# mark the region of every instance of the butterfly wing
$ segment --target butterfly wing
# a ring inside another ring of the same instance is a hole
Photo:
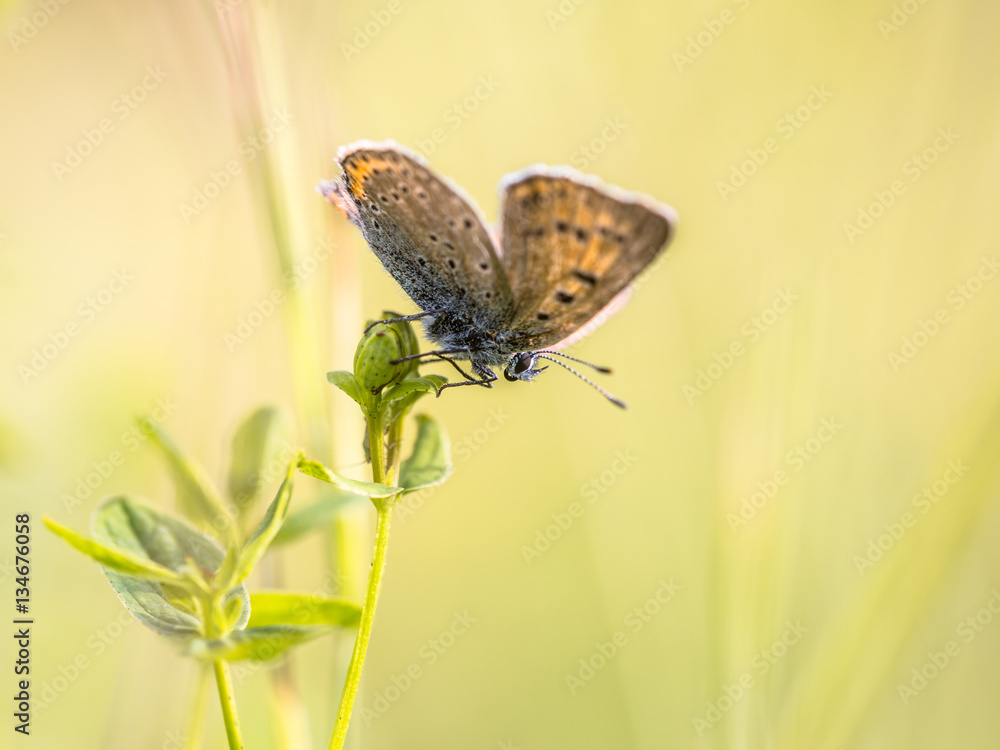
[[[632,285],[628,285],[607,304],[581,326],[564,338],[553,344],[544,346],[548,349],[556,351],[564,350],[574,346],[595,331],[609,319],[622,310],[631,298],[634,290]]]
[[[501,246],[503,260],[514,299],[513,338],[507,343],[518,352],[546,348],[568,337],[601,312],[664,250],[676,230],[677,214],[672,208],[641,197],[629,195],[566,168],[556,169],[540,167],[512,175],[504,180]]]
[[[476,208],[455,188],[431,172],[421,159],[391,142],[375,143],[363,141],[343,147],[337,155],[343,174],[341,181],[322,183],[321,190],[362,232],[371,249],[412,300],[424,311],[462,311],[482,325],[497,327],[508,323],[513,306],[509,285],[493,240]]]

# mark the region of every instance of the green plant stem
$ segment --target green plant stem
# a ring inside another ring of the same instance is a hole
[[[222,659],[212,661],[228,742],[230,750],[243,750],[244,746],[241,735],[228,664]],[[216,594],[203,603],[205,630],[206,637],[214,638],[222,636],[225,622],[218,592],[212,592]]]
[[[396,479],[401,458],[401,450],[402,430],[409,408],[395,413],[395,417],[392,423],[388,425],[387,444],[387,460],[388,464],[387,473],[387,484],[393,484]]]
[[[387,485],[387,455],[385,439],[385,413],[375,404],[370,410],[366,409],[366,419],[368,427],[368,438],[371,455],[373,482]]]
[[[372,564],[359,629],[347,674],[336,721],[329,745],[329,750],[339,750],[343,748],[364,665],[385,566],[390,527],[391,513],[396,497],[376,501],[377,517],[376,531]],[[387,473],[383,414],[368,414],[369,440],[372,462],[373,481],[386,485]]]
[[[239,724],[236,714],[236,708],[228,666],[223,660],[214,660],[213,666],[220,698],[223,716],[230,750],[243,750],[243,743],[240,732]]]
[[[329,746],[330,750],[341,750],[344,744],[351,715],[358,690],[372,628],[373,621],[385,565],[391,514],[391,505],[387,503],[378,508],[375,544],[371,571],[359,629],[347,675],[336,722]]]

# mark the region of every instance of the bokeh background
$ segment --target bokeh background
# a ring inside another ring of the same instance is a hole
[[[321,460],[363,479],[360,420],[353,403],[325,382],[325,371],[348,368],[363,321],[387,309],[414,310],[356,233],[313,189],[334,172],[338,144],[389,137],[423,153],[495,219],[500,176],[533,163],[569,164],[677,207],[681,228],[668,254],[647,273],[629,306],[574,350],[617,371],[603,382],[632,406],[624,414],[564,373],[550,371],[534,383],[462,390],[421,404],[445,425],[454,443],[455,477],[396,511],[387,575],[351,739],[353,748],[993,748],[1000,733],[1000,516],[998,199],[1000,195],[1000,6],[979,0],[804,4],[783,0],[648,3],[571,0],[492,2],[121,2],[45,0],[2,4],[0,155],[0,484],[6,529],[0,532],[4,611],[13,598],[13,513],[32,513],[33,735],[14,741],[8,717],[0,745],[83,750],[185,747],[196,673],[171,644],[128,619],[97,568],[42,528],[42,514],[82,531],[99,497],[125,491],[172,509],[173,488],[151,445],[128,437],[136,415],[161,409],[164,428],[222,484],[234,427],[251,408],[270,402],[286,411],[293,440]],[[238,674],[238,696],[249,747],[326,747],[351,636],[346,634],[303,646],[289,662],[292,694],[267,669]],[[368,511],[360,505],[339,522],[340,546],[321,533],[281,550],[270,563],[289,588],[357,593],[372,536]],[[224,746],[217,699],[209,693],[204,748]],[[125,457],[89,494],[81,484],[117,450]],[[301,476],[294,503],[308,504],[320,489]],[[0,649],[7,681],[14,652],[8,638]]]

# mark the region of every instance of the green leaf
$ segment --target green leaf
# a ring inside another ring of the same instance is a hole
[[[232,456],[228,480],[228,492],[241,515],[256,501],[269,479],[265,474],[277,463],[283,437],[287,437],[286,423],[277,407],[263,406],[250,413],[238,426],[232,441]]]
[[[337,514],[344,508],[353,503],[360,502],[364,496],[340,490],[335,488],[315,502],[288,515],[278,533],[272,541],[273,546],[289,543],[314,530],[326,527]]]
[[[230,542],[227,547],[223,561],[217,570],[215,576],[215,588],[218,590],[227,590],[237,585],[236,577],[240,559],[240,550],[235,542]]]
[[[165,455],[176,487],[178,508],[184,516],[209,529],[232,528],[230,513],[211,481],[200,467],[184,455],[166,432],[159,427],[153,420],[143,420],[143,427],[149,434],[153,442]]]
[[[403,488],[365,482],[349,479],[336,474],[317,462],[302,458],[298,464],[299,470],[308,475],[334,485],[346,491],[376,499],[386,498],[398,494]]]
[[[365,396],[353,373],[346,371],[332,371],[327,373],[327,377],[328,381],[340,389],[361,406],[365,407],[366,401]]]
[[[235,582],[242,582],[250,574],[265,552],[280,528],[287,514],[291,498],[296,467],[299,459],[297,457],[289,463],[285,478],[280,487],[277,494],[254,533],[246,543],[241,551],[235,574]]]
[[[144,557],[176,572],[181,572],[193,562],[209,575],[213,574],[223,560],[223,551],[215,541],[185,522],[138,502],[127,496],[116,496],[104,500],[93,513],[91,524],[94,537],[100,541],[114,545],[128,552]]]
[[[55,534],[62,538],[75,548],[107,568],[146,579],[168,583],[180,583],[182,579],[178,574],[169,569],[146,560],[141,557],[128,554],[86,538],[46,517],[43,517],[43,523]]]
[[[390,397],[384,394],[382,403],[394,413],[394,418],[400,418],[406,415],[416,402],[430,392],[438,392],[442,386],[448,382],[447,378],[433,373],[413,380],[418,381],[427,381],[433,386],[429,389],[422,385],[416,388]],[[404,381],[401,385],[411,381]]]
[[[233,630],[240,630],[248,625],[248,619],[244,610],[242,601],[237,597],[229,596],[223,600],[222,608],[224,620],[227,632]],[[252,603],[250,613],[252,615]]]
[[[213,539],[184,522],[124,496],[108,498],[96,510],[92,519],[92,531],[96,539],[182,575],[194,564],[203,578],[211,579],[223,562],[224,551]],[[172,585],[104,566],[104,572],[121,601],[133,616],[158,633],[169,636],[188,637],[200,633],[200,624],[191,595],[192,584],[184,578]],[[222,602],[226,610],[235,613],[232,622],[235,627],[244,627],[250,616],[249,594],[243,585],[230,590]]]
[[[383,394],[383,400],[397,400],[413,393],[421,393],[436,392],[447,380],[441,376],[433,375],[408,379],[395,385]]]
[[[402,463],[399,482],[406,492],[441,484],[452,474],[452,468],[450,442],[443,430],[436,421],[427,415],[420,414],[416,416],[418,431],[416,439],[411,455]]]
[[[251,628],[275,625],[322,625],[346,627],[355,627],[360,623],[361,607],[349,600],[282,591],[254,593],[251,598],[252,612],[248,627]]]
[[[274,658],[290,647],[303,643],[325,634],[333,632],[333,627],[309,627],[286,625],[276,625],[235,631],[224,638],[211,640],[202,638],[193,638],[188,645],[186,654],[195,658],[206,661],[225,660],[229,661],[248,659],[258,661],[266,661]]]
[[[193,598],[178,588],[119,573],[105,568],[104,573],[119,599],[132,616],[158,634],[169,637],[186,638],[198,635],[201,631],[200,619],[195,608]]]

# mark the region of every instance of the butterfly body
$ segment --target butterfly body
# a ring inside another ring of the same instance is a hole
[[[320,189],[361,231],[379,260],[421,310],[426,336],[441,347],[438,356],[470,361],[481,385],[497,378],[489,368],[503,365],[508,380],[529,380],[544,368],[535,367],[535,354],[547,354],[610,305],[667,245],[676,228],[676,213],[669,207],[609,187],[567,168],[534,167],[509,176],[502,182],[500,236],[490,231],[476,208],[457,187],[432,172],[421,159],[393,143],[361,142],[342,148],[337,156],[344,175],[340,180],[321,183]]]
[[[511,351],[507,342],[508,336],[504,330],[467,316],[449,311],[444,311],[423,321],[426,336],[444,349],[455,350],[467,349],[467,353],[460,351],[454,352],[457,359],[466,359],[487,366],[497,366],[506,363],[510,357]]]

